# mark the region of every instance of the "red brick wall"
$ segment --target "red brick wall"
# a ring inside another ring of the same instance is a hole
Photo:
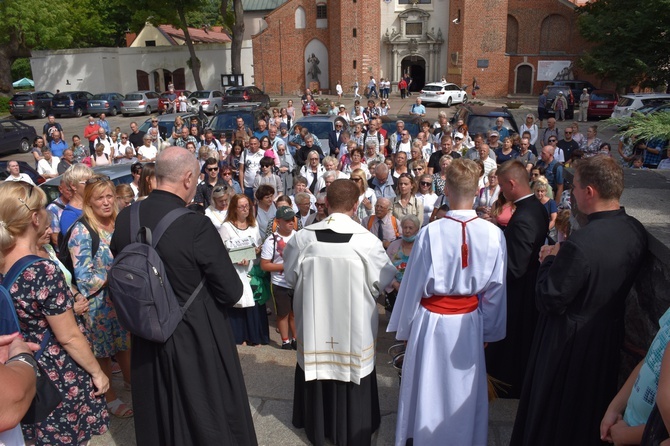
[[[284,94],[293,94],[303,91],[305,87],[304,52],[306,45],[315,38],[321,41],[328,49],[329,59],[329,85],[320,85],[323,91],[334,91],[337,80],[341,81],[344,88],[348,93],[356,78],[363,86],[371,73],[378,78],[379,70],[381,37],[380,5],[377,0],[345,0],[328,2],[328,28],[316,29],[316,2],[312,0],[291,0],[269,14],[266,18],[267,26],[265,30],[253,37],[254,83],[268,93],[277,94],[282,93],[282,84]],[[305,29],[295,29],[295,11],[300,5],[305,10],[306,24]],[[357,38],[352,37],[354,27],[357,31]],[[356,59],[356,70],[352,67]]]

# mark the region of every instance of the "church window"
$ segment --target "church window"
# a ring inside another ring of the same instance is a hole
[[[357,28],[353,28],[353,37],[357,37]]]
[[[305,10],[301,7],[297,7],[295,13],[295,28],[298,29],[304,29],[306,25],[306,19]]]
[[[319,19],[327,19],[327,5],[325,4],[318,4],[316,7],[316,18]]]

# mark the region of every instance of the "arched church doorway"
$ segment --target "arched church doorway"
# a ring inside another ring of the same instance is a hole
[[[412,78],[412,82],[410,86],[410,91],[416,92],[421,90],[424,87],[426,79],[426,64],[424,59],[419,56],[406,56],[401,63],[401,71],[404,77],[408,74]]]
[[[515,94],[531,94],[532,92],[533,71],[533,67],[527,64],[517,66],[516,75]]]

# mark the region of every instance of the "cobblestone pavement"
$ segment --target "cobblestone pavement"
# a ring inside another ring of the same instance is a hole
[[[239,346],[238,350],[244,375],[259,445],[310,445],[303,430],[295,429],[291,423],[294,372],[296,361],[295,352],[279,349],[280,338],[274,329],[274,317],[270,317],[271,345],[256,347]],[[377,346],[377,372],[382,420],[377,439],[377,445],[393,445],[399,387],[399,380],[396,372],[390,364],[390,358],[387,353],[388,348],[395,343],[393,335],[385,332],[387,321],[386,315],[382,314],[380,318],[380,327]],[[489,413],[489,446],[503,446],[509,443],[518,400],[497,400],[491,404]],[[135,444],[133,419],[121,419],[112,417],[109,432],[103,436],[95,437],[90,446],[131,446]],[[116,375],[113,384],[124,401],[130,401],[130,394],[122,389],[122,381],[120,375]]]

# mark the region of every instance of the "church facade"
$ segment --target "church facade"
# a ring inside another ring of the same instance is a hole
[[[408,74],[412,76],[412,90],[419,90],[426,83],[444,79],[462,86],[480,85],[479,94],[490,97],[536,94],[550,81],[558,77],[594,80],[575,72],[574,63],[585,47],[576,27],[575,2],[566,0],[484,0],[476,2],[463,0],[288,0],[265,16],[266,27],[252,38],[254,61],[254,84],[272,94],[298,94],[309,88],[332,93],[339,80],[347,93],[351,91],[355,82],[359,82],[362,92],[370,77],[390,79],[394,91],[400,76]]]

